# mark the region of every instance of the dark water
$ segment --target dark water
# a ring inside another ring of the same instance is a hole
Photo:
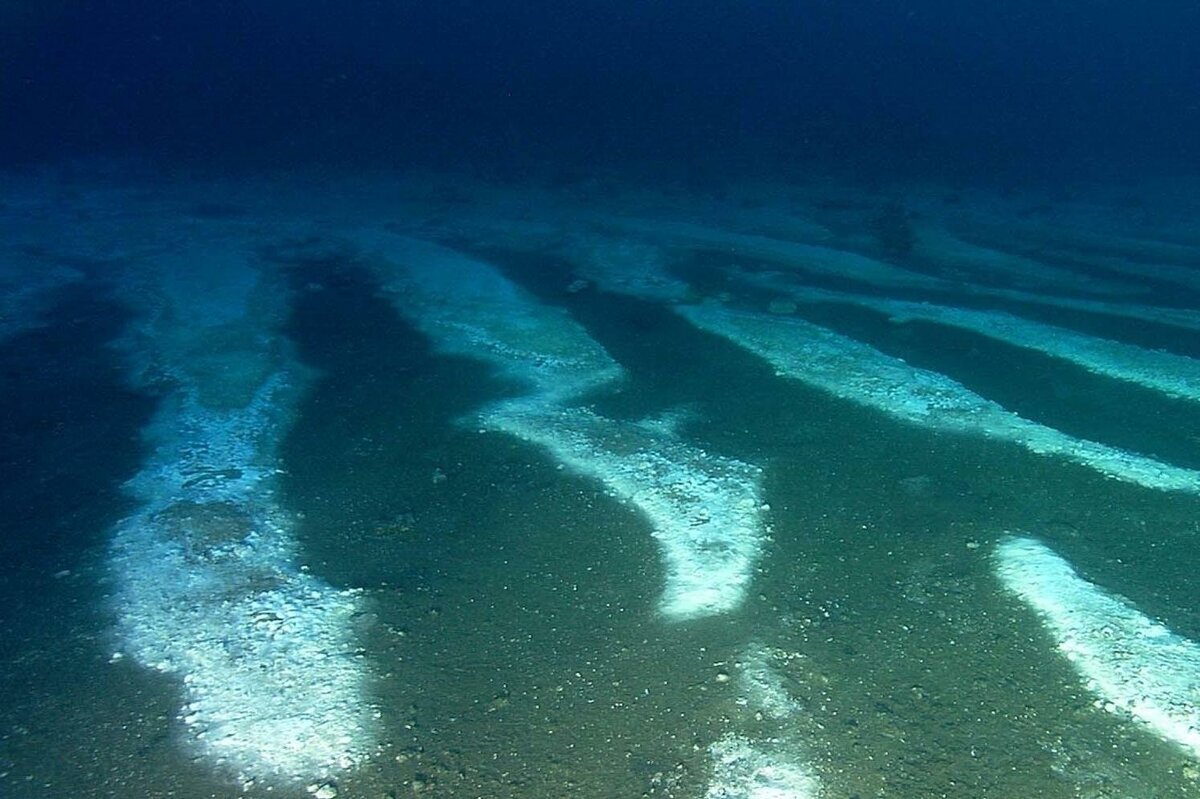
[[[594,168],[643,171],[698,185],[733,174],[839,168],[863,175],[1002,176],[1021,179],[1192,173],[1200,166],[1200,109],[1193,98],[1200,65],[1190,34],[1200,23],[1200,9],[1182,0],[1139,6],[1123,3],[1029,2],[948,4],[928,1],[694,3],[528,2],[387,3],[169,2],[152,4],[107,2],[4,4],[1,93],[6,120],[0,149],[9,163],[81,154],[152,154],[210,163],[470,164],[487,174],[535,173],[566,180],[586,178]]]
[[[1200,471],[1200,67],[1197,3],[673,2],[66,2],[0,3],[0,798],[151,797],[826,799],[935,797],[1200,797],[1200,602],[1194,577]],[[1038,325],[1032,340],[889,316],[867,301],[925,302]],[[1009,536],[1030,536],[1075,569],[1078,578],[1004,583],[1002,557]],[[850,342],[832,362],[801,322]],[[759,339],[722,326],[726,313],[765,330]],[[1032,598],[1038,588],[1072,613],[1066,622]],[[841,300],[805,300],[797,289],[842,291]],[[960,405],[928,387],[954,385]]]

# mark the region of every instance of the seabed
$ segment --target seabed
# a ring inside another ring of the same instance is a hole
[[[0,220],[0,353],[8,373],[10,459],[25,458],[6,488],[19,536],[51,543],[76,530],[78,547],[30,547],[4,583],[0,784],[3,796],[636,797],[803,799],[810,797],[1186,797],[1200,794],[1200,630],[1192,571],[1200,477],[1200,241],[1177,197],[1158,206],[1151,185],[1136,217],[1114,190],[1070,200],[956,192],[935,185],[767,184],[733,186],[720,197],[628,185],[540,187],[477,182],[457,175],[315,178],[131,180],[49,170],[8,175]]]

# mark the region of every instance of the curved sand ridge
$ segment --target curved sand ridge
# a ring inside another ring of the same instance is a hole
[[[1134,606],[1079,576],[1070,563],[1033,538],[1015,537],[1000,542],[995,553],[995,570],[1003,585],[1037,613],[1062,652],[1108,711],[1123,711],[1164,739],[1178,744],[1195,757],[1200,757],[1200,695],[1200,645],[1175,633],[1141,613]]]
[[[499,429],[546,448],[559,461],[576,472],[601,481],[613,496],[638,508],[649,519],[669,570],[659,609],[669,618],[687,618],[716,614],[736,609],[749,585],[761,546],[759,481],[762,470],[735,460],[714,455],[685,444],[659,426],[611,420],[584,408],[546,408],[536,401],[529,403],[505,403],[486,414],[489,422]]]
[[[802,381],[845,400],[876,409],[898,419],[932,429],[976,434],[1017,444],[1035,453],[1062,457],[1119,480],[1161,490],[1200,492],[1200,473],[1095,442],[1071,437],[1057,430],[1020,417],[940,373],[916,368],[858,341],[802,320],[733,310],[714,304],[676,307],[676,311],[702,329],[724,337],[768,361],[780,375]]]
[[[620,379],[622,369],[564,310],[539,303],[489,265],[436,245],[397,236],[366,234],[358,239],[373,261],[398,309],[443,351],[484,360],[526,388],[523,395],[481,408],[477,421],[486,428],[507,433],[540,446],[573,471],[600,481],[614,496],[637,507],[649,521],[666,563],[667,583],[658,607],[666,618],[682,620],[731,611],[742,603],[762,546],[760,469],[736,460],[713,455],[681,440],[668,425],[608,419],[582,406],[585,392]]]
[[[170,386],[144,436],[151,453],[141,470],[126,486],[138,509],[115,527],[109,565],[117,586],[114,599],[122,650],[140,663],[180,679],[186,703],[180,714],[190,746],[244,781],[293,782],[325,778],[366,758],[376,746],[375,711],[368,705],[369,671],[357,652],[352,620],[364,609],[358,592],[335,590],[296,565],[291,519],[276,497],[277,447],[290,422],[307,377],[277,335],[275,298],[286,292],[264,280],[236,250],[219,259],[227,280],[214,279],[184,253],[131,277],[130,300],[144,309],[140,327],[130,331],[125,343],[137,379]],[[211,266],[212,258],[191,253]]]

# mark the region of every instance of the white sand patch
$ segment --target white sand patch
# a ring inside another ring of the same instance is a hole
[[[699,327],[726,338],[770,362],[780,376],[796,379],[846,400],[884,412],[897,419],[931,429],[975,434],[1018,444],[1038,454],[1059,456],[1116,479],[1156,489],[1192,492],[1200,491],[1200,474],[1121,449],[1073,437],[1051,428],[1025,419],[980,396],[943,374],[917,368],[855,340],[799,319],[730,310],[714,304],[699,306],[676,306],[676,310]]]
[[[912,302],[803,287],[767,276],[748,276],[755,284],[778,290],[799,301],[848,303],[885,313],[898,323],[920,320],[963,329],[1022,348],[1037,351],[1075,364],[1093,373],[1135,384],[1180,399],[1200,402],[1200,361],[1184,356],[1093,336],[1065,328],[1034,321],[999,310],[979,310],[922,302]]]
[[[755,738],[735,731],[730,732],[708,747],[713,768],[705,799],[807,799],[821,795],[820,780],[809,762],[806,735],[809,728],[800,703],[788,694],[779,666],[798,656],[752,641],[736,664],[733,675],[738,695],[735,701],[740,710],[734,716],[742,728],[752,726],[759,731]],[[763,728],[770,729],[769,734],[762,734]]]
[[[242,780],[293,783],[326,777],[366,759],[377,745],[376,712],[369,704],[369,673],[357,650],[353,620],[364,609],[358,592],[336,590],[303,571],[295,561],[293,521],[276,499],[277,452],[307,378],[276,333],[277,315],[278,285],[264,285],[243,258],[241,277],[233,267],[240,257],[228,251],[217,259],[239,279],[213,282],[196,276],[186,258],[171,267],[159,262],[129,282],[128,299],[141,305],[144,313],[124,341],[135,381],[170,386],[151,425],[143,432],[151,455],[126,488],[138,508],[114,529],[109,567],[117,587],[113,599],[121,648],[142,664],[178,678],[186,699],[180,714],[190,747]]]
[[[738,687],[741,694],[737,700],[739,705],[752,712],[760,713],[772,720],[782,722],[799,715],[802,709],[799,703],[787,692],[779,666],[801,656],[778,648],[767,647],[757,642],[748,646],[742,658],[737,664]]]
[[[1016,537],[1003,540],[995,551],[995,569],[1003,585],[1037,613],[1062,652],[1098,698],[1098,704],[1109,712],[1124,712],[1163,739],[1178,744],[1195,757],[1200,756],[1200,646],[1140,613],[1136,607],[1079,576],[1070,564],[1046,546],[1033,538]]]
[[[593,388],[617,380],[623,372],[602,347],[562,309],[541,304],[486,263],[432,243],[395,235],[364,233],[356,237],[379,274],[385,291],[400,311],[423,331],[442,352],[486,360],[506,375],[532,386],[535,393],[549,404],[571,400]]]
[[[712,455],[681,440],[670,425],[607,419],[580,405],[586,391],[614,382],[623,375],[621,368],[564,310],[540,303],[487,264],[433,244],[395,236],[368,234],[361,240],[397,308],[424,332],[440,351],[482,359],[526,386],[525,394],[481,408],[476,422],[541,446],[575,472],[600,481],[614,496],[633,505],[647,518],[665,559],[667,580],[659,606],[665,618],[684,620],[731,611],[741,605],[765,536],[761,514],[760,469],[735,460]]]
[[[684,620],[732,611],[741,605],[761,551],[764,534],[761,513],[761,470],[733,459],[720,457],[684,443],[665,429],[608,419],[583,408],[549,408],[537,403],[503,403],[484,414],[488,425],[544,447],[573,471],[598,480],[616,497],[635,506],[649,521],[667,567],[666,585],[659,603],[660,612],[672,620]]]
[[[808,767],[793,758],[786,743],[777,739],[753,740],[730,733],[708,747],[713,769],[704,799],[809,799],[820,795],[820,784]]]

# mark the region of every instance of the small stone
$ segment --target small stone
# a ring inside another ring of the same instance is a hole
[[[338,791],[336,786],[333,782],[328,782],[323,784],[309,786],[309,790],[316,799],[335,799],[338,795]]]
[[[729,673],[724,671],[721,671],[716,674],[715,678],[716,682],[721,683],[725,683],[730,681],[731,677]]]

